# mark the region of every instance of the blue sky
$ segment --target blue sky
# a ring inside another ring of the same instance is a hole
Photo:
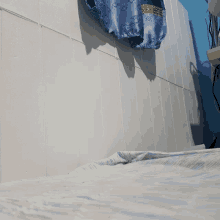
[[[195,36],[199,54],[201,62],[208,60],[207,56],[206,51],[209,50],[209,43],[207,35],[207,26],[205,21],[205,17],[208,18],[208,12],[207,13],[208,7],[208,2],[207,4],[205,0],[179,0],[188,12],[189,18],[189,20],[191,20],[193,25],[194,31]],[[208,25],[209,23],[208,19],[207,18]]]

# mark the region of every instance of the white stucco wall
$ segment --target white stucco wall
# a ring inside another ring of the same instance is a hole
[[[83,10],[82,1],[72,0],[18,0],[0,0],[0,26],[1,57],[0,90],[1,160],[1,181],[3,182],[40,176],[49,176],[68,173],[83,164],[109,156],[118,151],[127,150],[144,150],[177,151],[189,148],[194,142],[191,129],[191,125],[200,123],[197,109],[198,105],[196,93],[190,66],[190,62],[196,65],[187,12],[177,0],[166,0],[168,33],[160,49],[156,50],[135,51],[106,34]]]

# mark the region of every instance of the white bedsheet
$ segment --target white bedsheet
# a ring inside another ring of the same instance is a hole
[[[49,177],[45,177],[20,181],[9,182],[0,184],[0,220],[19,219],[44,219],[76,220],[80,219],[103,220],[117,220],[164,219],[203,219],[207,220],[220,219],[220,149],[213,149],[211,150],[202,150],[174,153],[150,152],[118,152],[109,158],[79,167],[68,175]]]

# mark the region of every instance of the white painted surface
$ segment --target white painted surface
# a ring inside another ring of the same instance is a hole
[[[5,11],[1,11],[1,53],[0,96],[1,150],[2,182],[39,176],[65,174],[86,163],[106,157],[117,151],[126,150],[146,150],[179,151],[194,145],[190,129],[191,124],[198,123],[195,107],[195,96],[190,97],[189,75],[187,67],[189,60],[184,64],[184,57],[195,52],[187,36],[189,28],[181,19],[181,13],[178,13],[180,23],[186,25],[175,31],[173,27],[173,17],[168,14],[168,35],[159,50],[134,51],[126,46],[117,42],[111,37],[107,35],[91,20],[87,20],[82,5],[78,5],[78,1],[39,1],[39,6],[31,5],[23,0],[21,5],[14,1],[7,1],[0,0],[0,5],[40,23],[44,27],[20,18]],[[183,31],[185,41],[180,41],[181,31]],[[32,10],[24,10],[27,3]],[[172,8],[177,7],[173,3]]]

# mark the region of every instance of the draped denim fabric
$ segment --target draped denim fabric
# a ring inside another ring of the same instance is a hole
[[[108,33],[114,33],[118,39],[127,38],[132,48],[147,48],[156,49],[160,48],[160,44],[166,35],[166,13],[164,4],[163,0],[85,0],[86,4],[89,8],[90,11],[97,20],[99,20],[102,25]]]

